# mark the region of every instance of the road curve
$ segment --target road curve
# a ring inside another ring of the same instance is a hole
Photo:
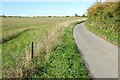
[[[76,44],[80,51],[83,59],[84,59],[85,62],[89,71],[93,76],[92,77],[94,76],[94,78],[118,78],[118,47],[113,45],[113,44],[110,43],[97,36],[89,31],[85,29],[84,24],[85,23],[83,23],[76,25],[73,29],[73,34]]]

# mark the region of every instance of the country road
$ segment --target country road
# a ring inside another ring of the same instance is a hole
[[[118,47],[108,42],[103,39],[102,39],[89,31],[84,27],[84,23],[82,23],[77,25],[76,25],[73,30],[73,35],[78,48],[79,48],[80,52],[81,55],[85,62],[86,66],[90,73],[92,77],[97,78],[118,78]]]

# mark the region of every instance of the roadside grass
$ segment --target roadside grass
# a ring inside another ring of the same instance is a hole
[[[8,72],[7,73],[6,72],[6,70],[8,71],[11,73],[9,74],[16,75],[17,72],[14,71],[16,71],[21,68],[22,68],[24,62],[23,61],[26,54],[31,54],[29,53],[24,52],[28,49],[26,48],[31,48],[31,44],[33,41],[35,45],[39,40],[41,37],[42,39],[45,34],[44,31],[48,27],[46,26],[42,26],[39,28],[32,29],[21,34],[19,37],[15,38],[4,44],[2,44],[2,58],[3,72],[5,75],[5,72],[7,74]],[[14,76],[6,75],[5,76],[13,77]],[[31,49],[28,51],[31,52]]]
[[[119,45],[120,42],[119,31],[118,34],[116,34],[108,30],[99,29],[97,26],[94,26],[98,24],[92,24],[92,25],[88,23],[85,23],[85,27],[92,32],[106,40],[115,45],[119,47],[120,47],[120,43]],[[102,26],[102,25],[101,24],[101,26]]]
[[[88,72],[85,67],[85,65],[82,59],[81,58],[80,54],[75,44],[72,32],[72,29],[76,22],[74,22],[69,25],[69,26],[65,28],[63,33],[64,34],[60,35],[58,42],[54,45],[53,46],[49,52],[49,54],[51,54],[49,59],[47,62],[43,56],[47,54],[46,50],[42,49],[40,53],[43,54],[36,57],[35,56],[33,60],[34,68],[36,70],[31,70],[26,77],[29,78],[27,77],[38,78],[81,78],[86,79],[90,78],[88,76]]]
[[[31,43],[34,42],[34,55],[36,55],[36,53],[40,54],[42,54],[38,52],[42,49],[46,51],[50,50],[49,49],[49,46],[47,45],[49,42],[49,45],[53,45],[55,42],[54,36],[56,36],[59,34],[54,33],[54,31],[59,32],[58,30],[61,30],[61,28],[59,29],[60,26],[67,25],[67,24],[60,25],[63,23],[67,21],[70,21],[78,19],[79,18],[3,18],[2,21],[3,22],[2,29],[2,33],[6,36],[2,36],[2,39],[9,40],[2,44],[2,77],[5,78],[13,78],[18,77],[20,78],[27,74],[26,73],[27,69],[28,69],[35,65],[27,66],[32,63],[31,62],[29,58],[31,57]],[[48,56],[49,57],[50,54],[46,54],[45,56],[46,60]],[[25,31],[26,27],[28,30]],[[53,35],[53,37],[49,37],[52,35]],[[46,34],[47,32],[47,36]],[[19,31],[20,30],[22,31]],[[52,33],[54,34],[51,34]],[[15,35],[17,36],[14,36]],[[49,50],[46,50],[47,49]],[[26,61],[27,60],[29,61]]]
[[[0,79],[2,79],[2,45],[0,43]]]

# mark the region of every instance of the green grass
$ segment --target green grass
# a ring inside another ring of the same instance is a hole
[[[0,43],[0,80],[2,77],[2,63],[1,65],[2,59],[2,49],[1,51],[2,45]]]
[[[2,38],[4,40],[6,40],[2,45],[2,76],[6,78],[11,77],[20,77],[24,75],[25,74],[21,72],[25,71],[23,69],[25,64],[29,64],[30,63],[26,63],[25,58],[26,58],[26,54],[30,54],[31,52],[31,43],[34,42],[34,51],[38,53],[39,53],[40,49],[38,49],[38,51],[35,50],[37,47],[41,45],[42,44],[40,44],[42,40],[44,41],[45,36],[46,38],[46,30],[48,33],[53,31],[56,26],[59,27],[59,25],[63,22],[73,20],[79,19],[77,18],[71,18],[73,17],[67,18],[49,18],[11,18],[7,17],[9,18],[2,18],[2,35],[3,33]],[[50,41],[52,38],[49,39],[49,40]],[[24,71],[20,71],[22,70],[23,70]],[[1,51],[1,47],[0,49]]]
[[[27,54],[30,54],[31,50],[31,45],[33,41],[35,46],[39,41],[41,37],[41,40],[45,35],[45,30],[46,32],[47,28],[50,30],[47,26],[39,26],[41,27],[37,27],[25,32],[21,33],[18,37],[14,38],[11,40],[3,44],[2,45],[2,58],[3,72],[5,68],[6,69],[11,71],[8,72],[11,72],[12,75],[15,75],[16,74],[15,70],[16,71],[15,69],[19,68],[18,67],[23,65],[23,61],[26,55]],[[27,49],[29,49],[29,52],[27,53],[26,52]]]
[[[85,23],[86,26],[85,27],[92,32],[106,40],[115,45],[120,47],[119,42],[120,44],[119,40],[120,42],[120,39],[119,34],[116,34],[108,30],[99,29],[96,25],[95,27],[95,24],[90,25],[89,23]],[[101,26],[102,26],[102,25],[101,24]]]
[[[35,71],[31,71],[33,72],[33,74],[29,76],[31,77],[42,78],[82,78],[87,79],[88,77],[88,73],[86,69],[85,70],[85,65],[82,59],[81,58],[80,53],[79,53],[75,44],[72,32],[72,29],[75,24],[75,23],[70,24],[67,28],[66,27],[63,33],[59,39],[59,42],[50,49],[52,50],[48,53],[51,54],[50,59],[49,57],[49,61],[45,61],[44,54],[45,56],[46,52],[45,50],[42,50],[41,54],[43,55],[41,57],[41,55],[39,56],[34,58],[34,65],[36,65],[35,67]]]
[[[8,69],[8,67],[12,67],[13,69],[13,66],[16,64],[14,64],[16,60],[16,57],[14,58],[13,56],[19,56],[17,58],[23,58],[20,56],[23,56],[25,52],[26,48],[30,46],[32,42],[36,43],[39,39],[40,37],[42,38],[44,33],[44,29],[48,26],[42,26],[39,28],[35,28],[25,32],[20,35],[19,37],[15,38],[4,44],[2,46],[3,52],[2,50],[3,56],[2,55],[3,61],[3,63],[7,65],[5,65]],[[10,59],[12,59],[13,57],[13,60],[10,61]],[[10,56],[5,56],[8,55]],[[37,36],[41,36],[39,37]]]

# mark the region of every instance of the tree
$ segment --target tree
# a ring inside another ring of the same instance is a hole
[[[75,13],[75,17],[78,17],[77,13],[76,15]]]
[[[65,16],[68,17],[70,16]]]
[[[82,17],[85,17],[85,14],[83,14]]]
[[[3,13],[2,17],[6,17]]]
[[[53,16],[49,16],[47,17],[51,17]]]

